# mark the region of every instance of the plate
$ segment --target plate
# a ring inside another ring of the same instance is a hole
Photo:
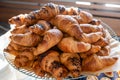
[[[14,58],[16,57],[6,52],[4,52],[4,55],[9,64],[13,67],[20,72],[21,72],[29,76],[39,79],[46,79],[44,80],[49,79],[55,79],[53,77],[49,77],[46,75],[43,77],[37,76],[32,70],[28,70],[20,68],[18,68],[14,65],[13,61],[14,63]],[[115,32],[106,24],[102,22],[101,21],[102,26],[106,29],[107,29],[110,34],[112,37],[113,38],[117,40],[119,40]],[[74,79],[72,80],[83,78],[87,76],[82,75],[82,76],[75,78],[69,77],[65,78],[65,80],[70,79]]]

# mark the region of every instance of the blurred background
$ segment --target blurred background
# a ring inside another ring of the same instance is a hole
[[[41,6],[46,3],[51,2],[58,4],[61,4],[66,6],[70,6],[79,7],[81,9],[88,11],[93,14],[94,17],[100,19],[107,24],[116,32],[119,37],[120,35],[120,0],[101,0],[103,1],[99,0],[0,0],[0,35],[4,34],[4,33],[10,29],[8,22],[9,21],[7,20],[13,16],[15,16],[22,13],[29,13],[31,11],[39,9],[40,7]]]

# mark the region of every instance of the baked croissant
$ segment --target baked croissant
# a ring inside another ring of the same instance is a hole
[[[11,41],[10,44],[14,49],[14,50],[21,51],[27,50],[32,48],[34,47],[28,47],[19,45]]]
[[[13,34],[23,34],[29,32],[28,27],[26,25],[22,25],[22,26],[14,28],[11,32]]]
[[[105,46],[96,54],[99,56],[108,56],[110,52],[110,46]]]
[[[75,15],[78,15],[79,14],[81,10],[79,8],[75,7],[68,7],[70,8],[66,8],[67,15],[73,15],[71,16]]]
[[[56,26],[56,27],[62,31],[67,33],[71,36],[75,37],[76,39],[80,39],[82,33],[83,33],[80,27],[79,26],[78,22],[73,18],[69,15],[57,15],[56,17],[51,20],[51,23]]]
[[[17,27],[10,32],[13,34],[24,34],[31,31],[32,32],[41,36],[42,35],[46,32],[45,31],[49,30],[51,28],[49,23],[48,22],[43,20],[39,20],[37,23],[31,26],[21,25],[23,26]]]
[[[19,45],[11,41],[7,47],[7,48],[4,49],[4,51],[14,55],[15,56],[16,56],[23,53],[25,51],[34,51],[35,47],[28,47]]]
[[[35,73],[36,74],[41,77],[45,77],[45,74],[48,72],[45,72],[41,67],[40,61],[41,62],[38,58],[38,60],[35,60],[32,65],[32,69]]]
[[[56,26],[56,27],[62,31],[67,33],[71,36],[74,37],[79,40],[90,43],[93,43],[100,39],[101,36],[102,38],[103,33],[101,32],[96,32],[88,34],[84,33],[83,32],[79,26],[78,22],[73,18],[69,15],[57,15],[56,17],[51,20],[51,23]]]
[[[32,32],[41,36],[43,36],[44,33],[51,28],[49,23],[48,22],[43,20],[39,20],[36,25],[35,23],[34,25],[29,27],[29,31],[33,31]]]
[[[80,27],[84,33],[88,33],[97,32],[102,32],[103,30],[103,26],[101,25],[97,25],[85,24],[80,24]]]
[[[71,75],[73,76],[71,77],[79,77],[81,73],[81,61],[79,55],[74,53],[62,53],[60,56],[61,63],[65,65],[68,69],[69,70]]]
[[[109,39],[101,37],[97,42],[93,43],[95,45],[99,45],[99,46],[103,47],[109,44],[110,43]]]
[[[54,76],[52,77],[54,77],[58,80],[62,80],[62,78],[64,78],[68,75],[68,71],[67,70],[60,62],[59,53],[55,51],[51,51],[53,50],[49,51],[46,53],[44,53],[48,55],[44,56],[41,62],[41,66],[44,71],[48,72]]]
[[[80,12],[78,8],[79,13],[77,14],[79,15],[73,15],[72,17],[77,20],[79,24],[90,23],[91,22],[93,18],[92,14],[88,13],[89,12],[83,11],[81,10]]]
[[[11,24],[15,24],[17,28],[18,27],[22,25],[28,25],[29,24],[30,25],[36,22],[37,20],[35,16],[30,14],[21,14],[17,16],[15,16],[9,19],[9,23]]]
[[[56,29],[51,29],[47,31],[45,32],[47,33],[45,33],[42,41],[38,44],[37,48],[34,52],[34,55],[38,55],[43,53],[46,52],[46,51],[54,46],[59,43],[63,36],[62,32],[60,30]]]
[[[65,8],[65,12],[63,13],[67,13],[63,15],[70,15],[77,20],[79,24],[88,23],[92,21],[93,17],[91,13],[84,11],[79,8],[75,7],[71,7],[69,8]]]
[[[24,24],[25,25],[30,25],[35,23],[36,21],[41,19],[44,20],[48,21],[52,18],[59,14],[67,15],[71,14],[69,15],[75,15],[76,14],[82,18],[78,19],[77,18],[78,22],[83,23],[87,23],[91,22],[93,17],[92,14],[89,13],[85,11],[80,11],[80,9],[78,8],[68,8],[68,9],[64,6],[63,5],[59,5],[52,3],[48,3],[46,4],[41,8],[39,9],[41,10],[38,10],[31,12],[28,14],[21,14],[17,16],[15,16],[9,19],[9,23],[12,24],[17,24],[15,25],[20,26]]]
[[[100,25],[101,23],[101,21],[97,19],[92,19],[91,23],[90,21],[89,24],[96,25]]]
[[[14,63],[17,68],[24,67],[29,68],[33,65],[31,64],[34,58],[34,56],[32,52],[27,50],[28,51],[23,51],[22,53],[17,55],[15,58]]]
[[[79,53],[80,57],[82,58],[86,58],[93,54],[94,54],[100,51],[101,49],[101,47],[99,46],[92,45],[91,49],[88,51],[83,53]]]
[[[81,35],[81,41],[89,43],[94,43],[98,41],[103,35],[103,33],[101,32],[95,32],[91,33],[88,34],[84,33]]]
[[[84,59],[83,58],[82,65],[82,70],[85,71],[89,71],[94,72],[100,70],[104,68],[112,65],[115,64],[118,59],[118,57],[114,57],[104,56],[106,57],[102,56],[104,57],[98,56],[95,54],[94,54],[90,56]]]
[[[22,53],[22,51],[15,50],[11,45],[10,43],[7,47],[7,48],[4,49],[4,51],[9,53],[15,56],[17,56],[17,55]]]
[[[15,34],[10,37],[13,42],[17,44],[22,46],[26,46],[30,47],[35,46],[41,41],[41,37],[40,36],[35,34],[31,32],[27,32],[29,33],[21,34]]]
[[[76,53],[85,52],[91,49],[91,44],[83,42],[78,41],[76,40],[72,37],[68,37],[64,38],[60,41],[58,45],[59,49],[60,49],[65,52],[72,53]]]
[[[34,11],[29,13],[30,14],[21,14],[17,16],[15,16],[10,19],[9,18],[9,23],[12,24],[16,24],[18,26],[25,24],[26,25],[30,25],[34,23],[38,20],[43,19],[41,20],[46,20],[46,21],[50,20],[50,19],[58,14],[67,14],[64,6],[58,5],[52,3],[48,3],[46,4],[39,10]]]

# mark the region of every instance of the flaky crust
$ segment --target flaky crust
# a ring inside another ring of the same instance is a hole
[[[53,75],[53,76],[59,80],[60,78],[60,80],[65,77],[67,76],[68,72],[66,68],[60,63],[59,53],[55,51],[49,51],[48,53],[47,51],[47,56],[43,57],[42,62],[41,60],[41,65],[42,69],[46,71],[47,72],[48,72]]]
[[[31,32],[27,32],[29,33],[21,34],[14,34],[10,37],[13,42],[19,45],[24,46],[29,46],[27,47],[35,46],[40,42],[41,38],[41,37]]]
[[[43,40],[38,44],[37,48],[34,52],[34,55],[38,55],[44,53],[45,52],[52,47],[59,43],[63,36],[62,32],[60,30],[56,29],[50,29],[52,30],[48,30],[45,34]]]
[[[95,54],[92,55],[86,58],[82,61],[82,70],[85,71],[90,71],[94,72],[100,70],[104,68],[112,65],[116,63],[115,62],[119,59],[116,57],[104,57],[98,56]],[[92,64],[92,65],[91,66],[91,64]]]
[[[58,46],[62,51],[70,53],[77,53],[84,52],[88,51],[91,47],[91,44],[83,42],[78,41],[76,40],[72,37],[65,37],[67,38],[63,38],[59,44],[58,45]],[[73,45],[70,45],[71,44]]]
[[[60,55],[60,59],[63,64],[70,70],[70,74],[74,77],[79,77],[79,76],[81,73],[81,62],[80,58],[78,54],[70,53],[63,53]]]
[[[62,31],[67,33],[71,36],[76,37],[74,38],[79,39],[80,38],[82,33],[83,33],[80,27],[79,26],[78,22],[72,17],[69,15],[57,15],[56,17],[51,20],[51,23],[56,26],[56,27]],[[64,25],[65,25],[65,26],[64,27]]]

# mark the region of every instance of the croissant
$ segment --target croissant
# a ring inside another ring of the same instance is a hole
[[[13,34],[24,34],[31,31],[32,32],[41,36],[42,35],[46,32],[45,31],[49,30],[51,28],[49,23],[48,22],[43,20],[39,20],[37,23],[31,26],[21,25],[23,26],[17,27],[10,32]]]
[[[80,27],[79,26],[78,22],[73,18],[69,15],[57,15],[56,17],[51,20],[51,23],[56,26],[56,27],[62,31],[67,33],[71,36],[76,37],[74,38],[79,39],[80,38],[82,33],[83,33]]]
[[[102,32],[96,32],[88,34],[84,33],[83,32],[79,26],[78,22],[73,18],[69,15],[57,15],[56,17],[51,20],[51,23],[56,26],[56,27],[62,31],[67,33],[71,36],[75,37],[75,38],[84,42],[93,43],[100,39],[101,36],[102,38],[103,34]]]
[[[39,60],[37,60],[33,62],[32,69],[35,73],[36,74],[39,76],[44,77],[45,77],[45,74],[48,73],[44,71],[41,67],[40,62],[42,61]]]
[[[51,29],[47,31],[46,32],[44,35],[44,37],[42,41],[38,44],[37,48],[34,52],[34,55],[38,55],[43,53],[54,46],[59,43],[63,36],[62,32],[60,30],[56,29]]]
[[[48,3],[46,4],[41,8],[39,9],[41,10],[38,10],[31,12],[28,14],[21,14],[17,16],[15,16],[9,19],[9,23],[12,24],[16,24],[18,26],[25,24],[26,25],[30,25],[34,23],[38,20],[43,19],[41,20],[46,20],[46,21],[50,20],[50,19],[58,14],[66,14],[66,11],[64,6],[58,5],[52,3]]]
[[[54,76],[52,77],[54,77],[58,80],[62,80],[62,78],[65,78],[67,76],[68,72],[66,68],[60,63],[59,54],[58,52],[54,51],[50,50],[52,51],[49,51],[46,53],[47,55],[43,57],[42,61],[41,62],[41,66],[44,71],[48,72]]]
[[[95,54],[94,54],[90,56],[84,59],[83,58],[82,65],[82,70],[85,71],[89,71],[94,72],[102,69],[112,65],[115,64],[118,59],[118,57],[112,57],[106,56],[104,57],[98,56]]]
[[[106,46],[110,43],[109,39],[101,37],[97,42],[93,43],[94,45],[98,45],[102,47]]]
[[[96,25],[100,25],[101,23],[101,21],[97,19],[92,19],[91,23],[90,21],[89,24]]]
[[[17,68],[24,67],[28,68],[29,67],[30,67],[32,62],[34,58],[34,56],[32,52],[30,51],[23,51],[22,53],[17,55],[15,58],[14,63]]]
[[[66,8],[67,15],[71,15],[73,18],[77,20],[79,24],[88,23],[90,23],[92,21],[93,17],[91,13],[84,11],[79,8],[73,7],[69,7],[71,8]]]
[[[101,32],[95,32],[91,33],[88,34],[84,33],[83,32],[81,39],[81,41],[89,43],[94,43],[98,41],[103,35],[103,33]]]
[[[70,8],[66,8],[67,15],[78,15],[79,14],[81,10],[79,8],[75,7],[68,7]]]
[[[29,27],[29,31],[33,31],[32,32],[41,36],[42,35],[46,32],[45,31],[49,30],[51,28],[49,23],[47,21],[41,20],[36,23],[38,24],[34,24],[34,25]]]
[[[76,53],[85,52],[91,49],[91,44],[83,42],[77,41],[72,37],[65,37],[67,38],[63,38],[58,44],[59,49],[60,49],[65,52],[72,53]]]
[[[13,34],[23,34],[27,32],[29,32],[28,27],[24,25],[22,25],[22,26],[14,28],[11,32]]]
[[[34,48],[32,47],[28,47],[19,45],[11,41],[10,44],[14,49],[15,50],[22,51],[27,50],[31,48]]]
[[[73,18],[77,20],[79,24],[90,23],[91,22],[93,18],[92,14],[85,11],[83,11],[81,10],[80,12],[78,8],[79,14],[77,15],[72,16]]]
[[[16,55],[23,53],[20,51],[18,51],[14,49],[11,45],[10,43],[7,47],[7,48],[4,49],[4,51],[9,53],[15,56],[18,56]]]
[[[80,58],[78,54],[70,53],[62,53],[60,56],[61,63],[65,65],[68,69],[69,70],[71,75],[73,76],[71,77],[79,77],[81,73],[81,62]]]
[[[91,22],[93,17],[92,14],[89,13],[85,11],[80,11],[80,9],[78,8],[66,8],[66,7],[62,5],[58,5],[53,3],[48,3],[43,6],[43,7],[38,10],[31,12],[28,14],[21,14],[17,16],[15,16],[9,19],[9,23],[12,24],[17,24],[15,25],[20,26],[24,24],[25,25],[31,25],[35,23],[37,21],[41,19],[44,20],[48,21],[52,18],[59,14],[68,15],[75,15],[76,14],[82,18],[79,19],[75,18],[79,21],[77,22],[83,23],[87,23]]]
[[[41,41],[41,37],[38,36],[40,35],[37,35],[31,32],[27,32],[29,33],[21,34],[15,34],[10,37],[13,42],[17,44],[22,46],[26,46],[30,47],[35,46]]]
[[[101,47],[99,46],[92,45],[91,49],[88,51],[83,53],[79,53],[80,57],[82,58],[86,58],[93,54],[94,54],[100,51],[101,49]]]
[[[103,26],[101,25],[97,25],[85,24],[80,24],[80,27],[84,33],[88,33],[97,32],[102,32],[103,30]]]
[[[31,24],[30,25],[36,22],[36,17],[34,15],[28,14],[20,14],[20,15],[12,17],[13,18],[10,18],[8,22],[11,24],[15,24],[16,26],[17,27],[18,27],[24,24],[25,25]]]
[[[108,46],[104,46],[97,54],[99,56],[108,56],[110,52],[110,46],[106,45]]]

